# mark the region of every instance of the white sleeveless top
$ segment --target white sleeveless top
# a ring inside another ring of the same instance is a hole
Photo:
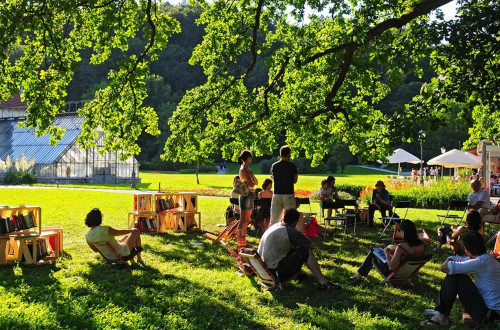
[[[128,245],[125,243],[121,243],[116,240],[114,236],[109,235],[108,230],[110,226],[98,226],[93,229],[90,229],[86,236],[86,240],[90,243],[105,243],[109,242],[118,253],[122,256],[129,256],[130,252]],[[95,245],[107,259],[111,260],[115,260],[117,259],[116,255],[108,246]]]

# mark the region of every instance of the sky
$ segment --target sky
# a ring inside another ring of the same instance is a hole
[[[445,17],[446,20],[450,20],[454,17],[456,13],[456,9],[457,5],[456,0],[453,1],[441,7],[444,13]],[[167,0],[170,4],[175,5],[182,3],[187,2],[187,0]]]

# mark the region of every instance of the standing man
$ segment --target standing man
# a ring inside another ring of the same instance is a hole
[[[294,192],[294,185],[298,179],[298,171],[296,165],[290,162],[291,150],[289,146],[281,146],[280,153],[281,160],[273,164],[271,168],[271,175],[274,182],[274,193],[272,198],[271,213],[271,225],[280,222],[282,218],[283,211],[287,209],[295,208],[296,206]]]

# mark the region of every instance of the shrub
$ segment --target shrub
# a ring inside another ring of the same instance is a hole
[[[338,165],[336,160],[334,156],[330,156],[327,160],[326,165],[327,170],[332,173],[336,173],[338,168]]]
[[[293,161],[296,165],[299,173],[302,174],[322,174],[327,172],[327,170],[325,164],[320,164],[319,166],[315,167],[311,167],[311,160],[303,157],[300,157],[293,160]]]
[[[32,173],[22,172],[24,173],[18,173],[13,171],[9,171],[7,172],[6,172],[3,178],[2,182],[7,185],[24,184],[32,184],[37,182],[36,177],[36,175]]]
[[[275,161],[272,159],[264,159],[260,161],[258,167],[259,165],[260,173],[263,174],[270,174],[271,167],[272,165]]]
[[[441,180],[426,187],[409,183],[398,183],[396,184],[388,183],[386,188],[393,197],[394,201],[398,201],[407,200],[411,202],[411,207],[416,208],[441,209],[447,209],[450,200],[466,200],[471,190],[467,182],[457,182],[449,180]],[[374,187],[364,187],[360,196],[360,201],[364,204],[369,204],[369,203]]]

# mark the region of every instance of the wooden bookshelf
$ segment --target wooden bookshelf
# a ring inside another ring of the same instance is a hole
[[[142,232],[157,232],[158,230],[158,222],[157,215],[155,212],[151,211],[149,212],[140,212],[142,213],[134,212],[129,212],[128,217],[128,229],[137,228]],[[138,223],[144,219],[141,218],[145,218],[144,220],[154,220],[156,224],[156,226],[154,226],[150,221],[151,228],[146,228],[141,224],[139,227]]]
[[[42,264],[59,258],[60,252],[62,252],[62,241],[63,229],[59,226],[42,227],[41,207],[21,205],[15,207],[9,206],[4,206],[0,207],[0,218],[8,217],[11,219],[21,215],[24,217],[30,214],[34,225],[34,227],[15,230],[0,234],[0,264],[5,263],[11,260],[23,261],[29,264]],[[43,247],[44,255],[40,258],[39,246]]]
[[[149,213],[154,211],[153,201],[154,199],[154,194],[152,193],[135,193],[133,199],[133,211],[137,213]]]

